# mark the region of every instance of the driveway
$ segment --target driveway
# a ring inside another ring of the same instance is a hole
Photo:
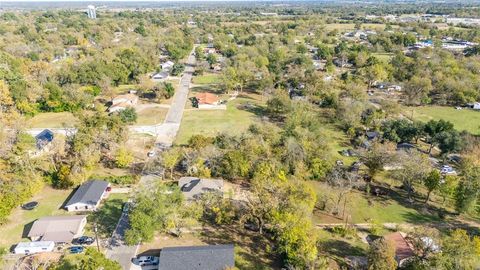
[[[127,270],[131,269],[133,265],[131,262],[132,258],[134,258],[137,252],[138,246],[129,246],[125,244],[124,239],[125,232],[128,227],[128,214],[122,213],[116,228],[109,243],[106,253],[107,258],[117,261],[121,265],[122,269]]]

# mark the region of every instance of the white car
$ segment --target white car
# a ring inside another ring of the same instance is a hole
[[[134,263],[140,266],[158,265],[159,261],[159,257],[151,256],[141,256],[134,260]]]
[[[456,172],[451,166],[447,165],[443,165],[440,171],[442,175],[443,174],[450,175],[455,175],[456,173]]]

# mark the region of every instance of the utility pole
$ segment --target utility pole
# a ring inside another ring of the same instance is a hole
[[[96,241],[97,247],[97,249],[100,253],[100,247],[98,237],[98,230],[96,221],[95,219],[93,220],[94,224],[94,230]],[[95,210],[94,212],[96,212]]]

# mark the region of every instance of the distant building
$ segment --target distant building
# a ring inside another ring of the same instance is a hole
[[[45,252],[49,252],[53,251],[55,245],[53,241],[37,241],[33,242],[22,242],[18,243],[14,249],[14,253],[17,254],[28,254],[26,255],[37,253]]]
[[[96,19],[96,10],[95,6],[91,5],[88,5],[87,8],[87,12],[88,18],[92,19]]]
[[[45,129],[36,136],[35,137],[36,143],[36,147],[38,151],[42,151],[52,142],[54,138],[54,134],[51,130],[47,129]]]
[[[234,245],[208,245],[206,246],[195,246],[173,247],[165,247],[160,251],[160,255],[158,269],[161,270],[224,270],[233,268],[235,264],[234,257]]]
[[[198,102],[198,108],[212,108],[218,105],[219,105],[219,100],[217,96],[213,94],[206,92],[202,92],[204,93],[198,93],[195,97]]]
[[[107,181],[92,180],[84,183],[76,190],[74,194],[66,204],[65,207],[68,211],[93,211],[97,209],[101,201],[108,196],[108,189],[110,185]]]
[[[161,64],[161,67],[163,71],[170,71],[171,69],[172,67],[173,69],[174,63],[175,62],[170,61],[166,61],[166,62]]]
[[[159,81],[164,80],[167,78],[168,78],[169,74],[168,71],[162,71],[157,73],[156,73],[151,76],[151,79],[155,81]]]

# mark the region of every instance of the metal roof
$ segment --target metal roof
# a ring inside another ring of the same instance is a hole
[[[84,183],[78,188],[74,194],[70,199],[65,206],[69,206],[73,204],[80,203],[92,205],[96,205],[101,199],[109,184],[107,181],[95,180],[91,180]]]
[[[173,247],[168,247],[164,248],[160,251],[159,270],[223,270],[229,267],[234,267],[234,244],[229,245],[219,245],[197,246]]]

